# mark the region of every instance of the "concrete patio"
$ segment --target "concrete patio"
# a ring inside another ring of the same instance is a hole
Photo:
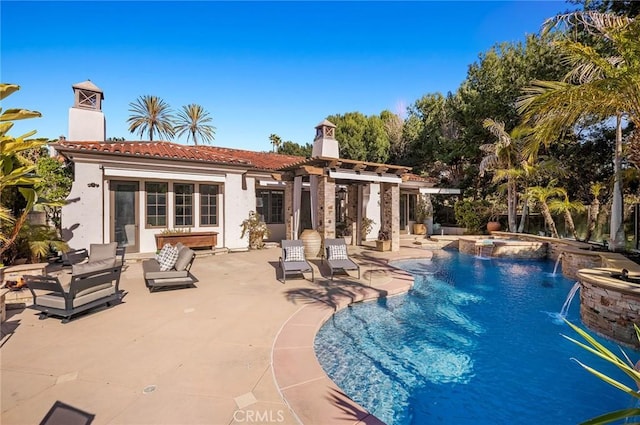
[[[381,423],[348,398],[322,371],[313,353],[313,338],[320,326],[336,310],[356,301],[407,292],[413,282],[410,276],[387,265],[386,260],[394,258],[431,258],[428,247],[413,244],[411,239],[404,239],[399,253],[380,253],[365,247],[350,247],[351,255],[362,265],[362,280],[338,275],[333,282],[321,276],[329,274],[319,259],[312,259],[316,272],[315,284],[301,278],[290,278],[284,285],[277,279],[279,248],[196,258],[192,271],[200,280],[195,288],[149,293],[144,284],[140,263],[128,261],[119,286],[125,293],[121,304],[81,315],[66,325],[54,317],[40,321],[36,312],[30,309],[8,310],[7,321],[2,325],[1,360],[1,424],[38,424],[57,400],[96,416],[91,424],[208,424],[273,423],[292,424]]]

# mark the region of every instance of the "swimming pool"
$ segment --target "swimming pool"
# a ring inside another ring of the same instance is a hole
[[[433,261],[401,261],[394,265],[415,274],[415,285],[409,294],[354,306],[339,312],[320,329],[315,342],[316,355],[328,375],[353,399],[388,424],[575,424],[608,411],[632,407],[632,399],[586,372],[570,358],[576,358],[629,384],[616,369],[563,338],[560,333],[575,337],[570,328],[559,319],[558,314],[574,282],[552,274],[554,264],[548,261],[488,260],[454,252],[444,251],[434,256]],[[568,320],[579,324],[579,304],[577,296],[567,314]],[[633,360],[639,358],[637,353],[626,350]]]

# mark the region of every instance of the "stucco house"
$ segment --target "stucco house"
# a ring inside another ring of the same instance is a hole
[[[73,86],[75,101],[69,112],[69,140],[62,139],[50,146],[74,165],[74,181],[71,193],[62,211],[63,235],[73,249],[87,247],[91,243],[117,242],[127,246],[127,252],[156,252],[155,234],[167,229],[181,228],[193,231],[213,231],[218,233],[217,249],[247,250],[248,238],[241,238],[241,224],[251,211],[257,211],[271,230],[270,240],[296,239],[305,228],[315,228],[324,237],[336,237],[336,223],[349,218],[356,236],[363,217],[372,218],[375,224],[367,239],[375,239],[379,229],[391,234],[392,250],[398,250],[400,233],[410,231],[417,197],[434,191],[433,182],[410,173],[410,167],[341,159],[334,125],[326,120],[317,125],[311,158],[209,146],[191,146],[167,142],[128,141],[124,142],[105,141],[106,121],[102,110],[103,92],[88,80]]]

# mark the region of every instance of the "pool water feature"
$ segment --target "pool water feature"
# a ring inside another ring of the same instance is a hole
[[[554,264],[548,261],[480,260],[468,255],[445,251],[436,255],[432,261],[402,261],[394,264],[416,276],[414,288],[406,295],[355,305],[338,313],[323,326],[316,337],[315,348],[318,359],[329,376],[353,399],[387,424],[575,424],[603,413],[634,406],[631,398],[596,378],[570,359],[575,358],[633,386],[617,369],[565,339],[561,334],[579,338],[557,316],[574,282],[551,274]],[[579,324],[579,303],[573,302],[567,313],[567,319]],[[639,358],[638,353],[625,350],[634,361]],[[616,349],[614,344],[605,343],[609,348]]]

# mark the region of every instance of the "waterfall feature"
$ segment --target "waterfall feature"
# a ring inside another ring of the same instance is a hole
[[[569,293],[564,303],[560,312],[560,318],[564,319],[567,316],[569,308],[574,297],[577,292],[580,288],[580,283],[579,281],[574,284]]]
[[[559,254],[554,267],[553,274],[551,275],[556,276],[557,270],[559,265],[561,261],[561,259],[564,254],[564,252],[562,252]]]
[[[475,243],[476,252],[476,256],[480,258],[491,258],[493,252],[494,244],[493,240],[487,239],[483,240],[480,240]]]

